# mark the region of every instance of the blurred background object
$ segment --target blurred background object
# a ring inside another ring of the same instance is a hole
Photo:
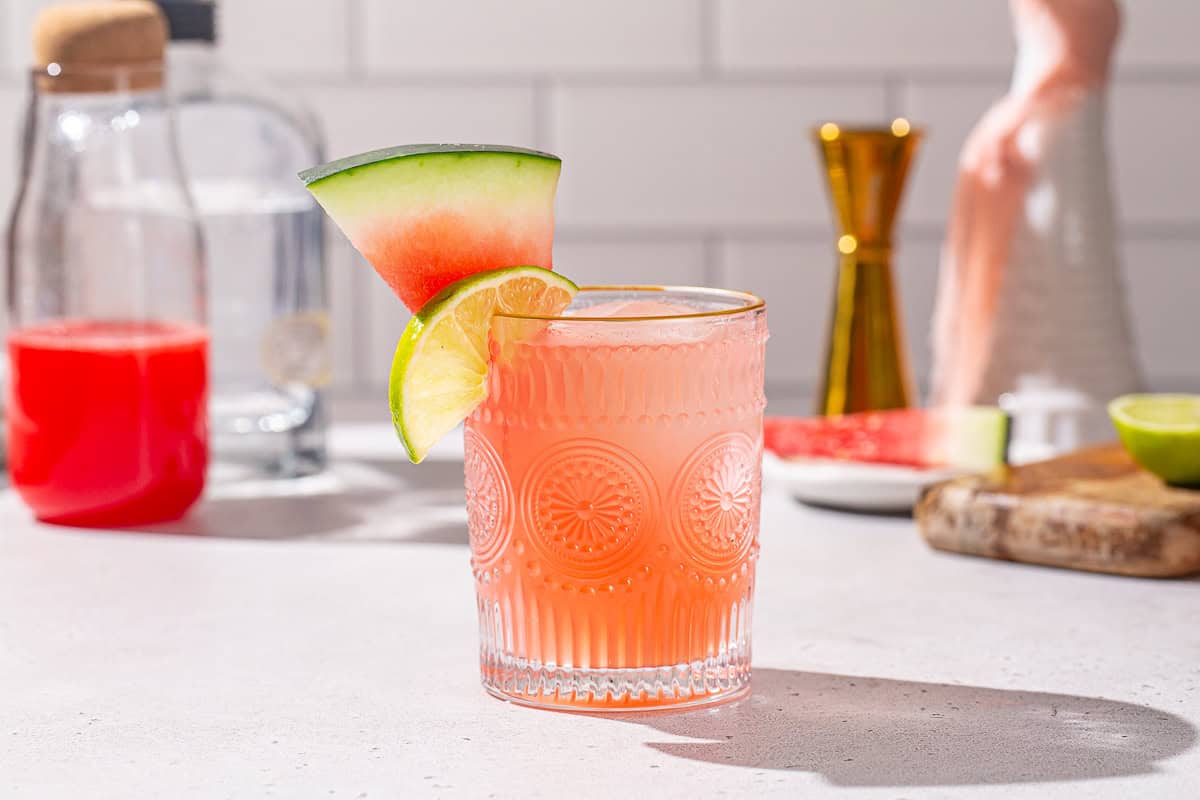
[[[813,132],[825,169],[825,174],[836,226],[837,279],[821,384],[816,400],[817,414],[832,415],[909,407],[915,399],[896,291],[893,264],[893,234],[909,170],[923,134],[899,117],[890,126],[874,128],[848,128],[828,121]]]
[[[208,336],[205,328],[204,275],[200,229],[190,204],[164,84],[165,19],[151,0],[125,0],[109,4],[67,3],[45,10],[36,21],[30,99],[22,145],[21,181],[8,237],[9,319],[8,351],[11,359],[10,468],[12,483],[40,520],[83,525],[116,526],[168,521],[181,516],[202,493],[207,465],[207,386]]]
[[[1018,49],[1011,91],[985,114],[964,145],[942,264],[935,320],[934,402],[953,404],[995,403],[1003,395],[1019,391],[1025,402],[1009,403],[1032,414],[1015,418],[1017,441],[1028,441],[1045,428],[1044,410],[1078,417],[1056,435],[1063,453],[1084,443],[1112,439],[1112,428],[1105,409],[1109,399],[1138,390],[1140,378],[1132,343],[1110,184],[1105,112],[1111,59],[1120,29],[1120,15],[1115,0],[1017,0],[1012,4]],[[1084,402],[1061,402],[1066,394]]]
[[[767,353],[770,413],[809,413],[818,386],[834,284],[828,245],[834,236],[818,161],[808,140],[810,127],[829,119],[878,124],[900,115],[920,122],[927,131],[894,237],[896,279],[918,392],[925,396],[931,371],[929,333],[940,250],[961,148],[970,129],[1009,86],[1014,50],[1006,0],[839,0],[610,0],[606,3],[565,3],[558,0],[470,0],[447,4],[399,0],[228,0],[219,7],[220,54],[231,64],[266,75],[310,102],[326,129],[330,158],[405,141],[490,141],[548,148],[564,157],[555,263],[586,282],[645,280],[742,287],[770,298],[773,336]],[[1193,141],[1200,126],[1200,50],[1194,46],[1200,6],[1190,0],[1139,0],[1127,3],[1109,105],[1109,141],[1118,206],[1121,255],[1138,353],[1151,389],[1199,390],[1200,373],[1189,334],[1194,328],[1192,298],[1200,297],[1200,161]],[[333,392],[337,400],[365,398],[377,417],[391,356],[408,316],[340,236],[331,236],[329,257],[334,349]],[[15,152],[16,122],[24,102],[29,24],[39,0],[6,0],[0,7],[1,83],[0,155]],[[0,157],[0,204],[15,187],[16,159]]]
[[[213,0],[158,0],[169,24],[171,43],[168,49],[169,85],[177,107],[179,136],[192,199],[203,226],[208,273],[208,306],[211,337],[211,435],[217,478],[240,476],[246,467],[288,477],[313,474],[326,464],[327,400],[323,392],[330,379],[330,324],[325,281],[323,217],[297,177],[299,171],[325,160],[318,123],[299,102],[245,71],[227,68],[217,53],[219,4]]]

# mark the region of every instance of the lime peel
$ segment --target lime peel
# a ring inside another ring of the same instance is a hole
[[[488,339],[492,319],[497,312],[537,315],[556,315],[568,306],[579,288],[567,278],[540,267],[520,266],[476,273],[446,287],[421,308],[409,323],[401,337],[394,356],[389,384],[389,400],[394,426],[413,463],[419,463],[438,440],[468,417],[487,397]]]
[[[1139,465],[1171,484],[1185,486],[1200,486],[1200,395],[1176,394],[1141,394],[1118,397],[1109,404],[1108,410],[1124,447]]]

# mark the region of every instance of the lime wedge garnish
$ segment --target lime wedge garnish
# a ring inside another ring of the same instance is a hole
[[[448,286],[425,304],[409,323],[398,344],[390,375],[389,398],[394,425],[413,463],[419,463],[435,443],[464,420],[486,398],[489,361],[488,335],[493,316],[498,312],[536,315],[555,315],[567,307],[578,290],[576,284],[551,271],[537,267],[512,267],[474,274]]]
[[[1109,412],[1123,444],[1134,460],[1144,468],[1172,484],[1188,486],[1200,486],[1200,395],[1174,394],[1143,394],[1122,396],[1109,404]]]

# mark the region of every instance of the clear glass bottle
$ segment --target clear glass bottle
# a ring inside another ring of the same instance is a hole
[[[211,0],[158,0],[170,23],[169,84],[178,108],[181,147],[190,190],[203,226],[209,269],[209,308],[212,337],[212,386],[211,417],[214,458],[224,466],[239,465],[290,477],[321,471],[326,462],[327,401],[324,390],[330,378],[330,329],[324,269],[323,219],[318,206],[296,178],[298,171],[325,160],[319,129],[313,116],[261,81],[228,68],[217,55],[216,4]]]
[[[163,521],[181,516],[202,493],[207,465],[207,382],[208,334],[205,325],[204,268],[200,230],[187,194],[175,139],[174,120],[163,89],[163,24],[153,5],[121,3],[94,14],[71,5],[43,12],[35,29],[35,43],[49,41],[74,54],[85,41],[92,61],[72,63],[41,57],[32,75],[30,108],[26,118],[21,182],[7,238],[9,329],[6,339],[12,369],[8,426],[11,482],[40,520],[81,525],[120,526]],[[122,64],[101,61],[103,55],[126,59]]]

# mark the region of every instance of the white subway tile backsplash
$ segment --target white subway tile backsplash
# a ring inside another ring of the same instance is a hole
[[[0,30],[5,44],[0,67],[7,71],[24,73],[32,64],[32,54],[31,37],[34,20],[41,9],[55,4],[56,0],[4,0],[0,5]]]
[[[827,337],[833,306],[837,266],[832,242],[779,241],[771,242],[734,240],[724,245],[721,279],[726,286],[756,292],[767,300],[769,325],[772,333],[768,357],[768,381],[775,384],[802,386],[812,391],[818,384],[826,350]],[[940,242],[933,239],[902,241],[897,250],[894,275],[907,346],[917,384],[925,385],[930,370],[929,328],[934,302]]]
[[[1190,0],[1136,0],[1120,4],[1124,15],[1122,37],[1118,45],[1118,67],[1167,67],[1200,65],[1200,49],[1196,45],[1196,31],[1200,29],[1200,5]]]
[[[7,225],[9,215],[16,190],[20,166],[20,151],[22,135],[20,123],[24,116],[28,97],[26,91],[15,89],[0,89],[0,112],[0,119],[8,120],[7,124],[0,124],[0,215],[0,225]]]
[[[1195,223],[1200,220],[1200,200],[1195,189],[1200,185],[1200,158],[1198,154],[1196,133],[1200,130],[1200,82],[1190,81],[1160,82],[1119,82],[1110,97],[1110,146],[1115,165],[1118,206],[1126,222],[1147,223]]]
[[[356,349],[358,335],[357,322],[363,318],[363,309],[358,307],[357,285],[366,277],[363,273],[369,269],[346,239],[330,223],[327,227],[327,258],[326,262],[329,298],[333,323],[332,337],[333,379],[334,388],[342,390],[352,389],[355,383],[358,360]]]
[[[820,72],[917,69],[1008,68],[1013,49],[1007,3],[972,0],[922,0],[918,3],[893,0],[839,0],[830,3],[813,0],[717,0],[718,61],[727,70],[811,70]]]
[[[989,105],[1005,91],[1013,54],[1007,4],[999,0],[839,0],[613,0],[607,3],[518,0],[423,4],[390,0],[222,0],[220,7],[224,54],[236,64],[281,77],[311,100],[328,130],[331,157],[412,141],[487,141],[550,148],[565,158],[560,194],[556,267],[583,283],[712,283],[764,292],[772,308],[769,371],[773,398],[790,397],[788,411],[806,411],[824,352],[834,277],[828,204],[809,128],[828,119],[875,123],[900,112],[927,129],[901,212],[896,274],[914,369],[923,384],[930,370],[928,335],[940,245],[963,139]],[[1123,248],[1139,348],[1152,386],[1200,388],[1200,364],[1188,347],[1193,326],[1187,300],[1200,295],[1200,167],[1193,141],[1200,126],[1200,52],[1194,45],[1200,5],[1182,0],[1124,2],[1125,29],[1118,53],[1118,84],[1110,99],[1110,142],[1119,207],[1129,238]],[[331,233],[330,292],[334,310],[335,386],[346,393],[381,386],[408,313],[338,232]],[[0,130],[0,213],[12,198],[32,19],[50,0],[0,1]]]
[[[349,87],[321,87],[312,89],[306,94],[325,124],[331,157],[339,157],[371,149],[413,142],[489,142],[527,146],[535,144],[533,89],[527,88],[485,87],[481,88]]]
[[[1129,239],[1123,246],[1124,269],[1136,339],[1143,369],[1151,388],[1162,389],[1181,388],[1200,389],[1200,358],[1196,346],[1196,311],[1200,298],[1200,237],[1193,239]]]
[[[651,87],[561,87],[554,93],[552,145],[566,160],[559,196],[560,217],[566,224],[602,227],[791,227],[801,224],[827,224],[830,216],[809,128],[826,119],[878,120],[885,111],[881,86],[808,87],[667,85]]]
[[[901,237],[895,254],[894,275],[911,367],[919,390],[927,386],[932,366],[931,338],[931,321],[935,304],[941,244],[940,238],[924,238]]]
[[[832,244],[795,241],[773,241],[736,240],[725,243],[721,259],[721,284],[728,288],[754,292],[767,300],[768,324],[771,332],[767,358],[767,379],[769,384],[813,387],[817,383],[823,363],[828,325],[834,294],[836,265]]]
[[[0,125],[0,215],[0,227],[7,228],[17,187],[19,160],[20,132],[15,122],[5,125]],[[12,110],[13,114],[3,114],[3,118],[14,120],[19,118],[24,109],[25,93],[17,90],[2,89],[0,93],[0,110]],[[7,318],[7,269],[0,265],[0,333],[6,330]],[[0,359],[6,358],[4,354],[0,352]]]
[[[938,84],[917,81],[906,84],[900,95],[899,111],[915,125],[924,128],[925,134],[913,165],[900,216],[901,224],[946,224],[957,172],[958,158],[967,136],[992,103],[1004,95],[1006,86],[1000,81],[960,84]]]
[[[622,284],[637,285],[652,284],[697,285],[705,282],[705,252],[703,242],[698,240],[662,241],[629,240],[607,241],[579,241],[560,234],[556,240],[554,257],[555,269],[580,285],[601,285]]]
[[[218,5],[218,33],[224,55],[232,62],[261,71],[294,75],[342,75],[348,70],[350,34],[346,0],[232,0],[226,0]]]
[[[693,71],[700,66],[699,6],[697,0],[607,0],[603,2],[563,2],[559,0],[477,0],[471,3],[399,2],[392,0],[365,0],[365,59],[371,73],[462,73],[632,72],[640,70]]]
[[[359,363],[361,371],[357,377],[360,385],[376,387],[387,385],[388,377],[396,346],[411,316],[407,309],[384,282],[360,256],[354,266],[359,267],[361,291],[365,296],[364,310],[367,320],[360,330],[365,330],[367,341],[359,344]]]

